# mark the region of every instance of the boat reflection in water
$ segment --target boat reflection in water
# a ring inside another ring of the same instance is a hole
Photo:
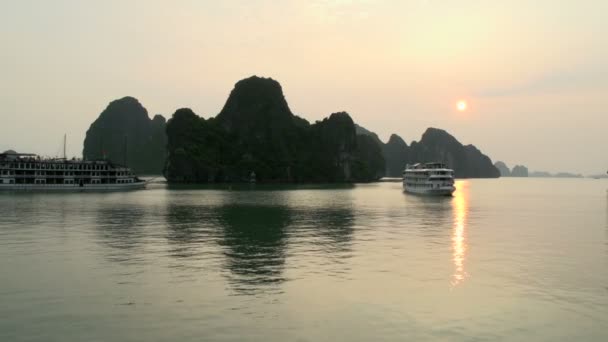
[[[463,282],[467,276],[467,272],[465,270],[465,265],[467,250],[466,229],[469,204],[469,182],[465,180],[456,181],[456,190],[453,195],[452,204],[453,217],[452,240],[452,259],[454,266],[454,273],[451,280],[451,285],[456,286]]]

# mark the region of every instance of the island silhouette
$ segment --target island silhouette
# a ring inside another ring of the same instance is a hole
[[[399,136],[394,133],[385,144],[374,133],[356,124],[347,112],[337,112],[322,120],[311,124],[291,111],[278,81],[253,75],[236,83],[221,111],[214,117],[202,118],[188,108],[178,109],[166,123],[162,114],[150,119],[147,110],[134,97],[126,97],[111,102],[89,128],[84,141],[83,156],[87,159],[108,159],[126,163],[138,173],[149,174],[161,174],[171,183],[247,182],[255,175],[256,182],[298,183],[369,182],[385,177],[400,177],[406,163],[441,161],[454,169],[457,178],[498,178],[501,174],[489,158],[473,145],[464,145],[446,131],[436,128],[428,128],[418,142],[414,141],[409,145]]]

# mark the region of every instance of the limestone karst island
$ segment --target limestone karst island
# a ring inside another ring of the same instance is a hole
[[[83,152],[85,159],[104,158],[117,161],[125,161],[139,174],[162,174],[172,183],[240,182],[249,180],[253,172],[258,182],[369,182],[385,177],[400,177],[406,164],[421,161],[443,160],[455,170],[455,176],[461,178],[493,178],[501,175],[490,159],[473,145],[464,145],[444,130],[429,127],[419,140],[408,145],[400,136],[393,134],[387,143],[382,142],[375,133],[357,125],[347,112],[337,112],[320,121],[312,123],[294,114],[285,99],[281,85],[273,79],[253,76],[236,83],[222,109],[217,115],[206,118],[187,108],[178,109],[167,122],[160,114],[151,119],[145,107],[132,97],[126,97],[111,102],[87,131]]]

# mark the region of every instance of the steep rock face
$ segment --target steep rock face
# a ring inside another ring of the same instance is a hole
[[[347,113],[334,113],[330,117],[311,125],[305,120],[293,115],[285,100],[280,84],[273,80],[256,76],[237,82],[222,110],[216,117],[206,120],[197,116],[189,109],[179,109],[167,123],[168,153],[165,176],[171,182],[187,182],[191,183],[245,181],[255,172],[257,182],[335,182],[368,181],[375,179],[383,172],[375,169],[376,160],[359,148],[354,123]]]
[[[446,163],[449,167],[454,169],[455,176],[459,178],[495,178],[500,176],[499,170],[492,164],[490,158],[480,152],[475,146],[471,145],[464,146],[455,138],[444,130],[433,128],[428,128],[423,135],[419,143],[413,142],[410,148],[410,154],[409,158],[410,162],[427,161],[438,161]]]
[[[386,175],[389,177],[401,177],[407,163],[409,159],[409,150],[408,146],[402,138],[396,134],[392,134],[389,139],[387,143],[383,145],[382,152],[383,150],[383,155],[386,161]]]
[[[386,173],[386,162],[383,156],[381,147],[373,138],[366,135],[357,135],[357,146],[356,161],[353,166],[353,172],[356,179],[373,180],[383,177]]]
[[[308,175],[304,178],[316,181],[331,181],[329,182],[361,180],[353,177],[352,168],[357,148],[356,132],[353,121],[346,112],[332,113],[329,117],[310,126],[309,130],[308,147],[302,146],[301,157],[309,166],[303,165],[299,168],[301,174]]]
[[[459,141],[444,130],[433,128],[428,128],[419,142],[414,141],[409,147],[397,134],[392,134],[386,145],[380,141],[375,133],[361,127],[356,131],[361,135],[369,136],[379,145],[386,163],[386,177],[401,177],[406,164],[437,161],[444,162],[450,167],[454,168],[456,176],[462,178],[488,178],[499,177],[500,173],[492,164],[491,160],[472,145],[463,146]]]
[[[517,165],[515,166],[514,166],[511,172],[511,176],[514,177],[528,177],[528,168],[522,165]]]
[[[249,134],[253,130],[259,134],[276,134],[276,131],[287,126],[291,126],[295,118],[288,105],[284,97],[280,84],[276,81],[270,78],[264,78],[253,76],[236,83],[227,100],[223,108],[216,118],[219,124],[225,128],[228,132],[241,136]]]
[[[168,153],[171,157],[167,159],[165,167],[165,176],[173,174],[176,181],[189,182],[208,180],[213,180],[217,175],[213,171],[221,168],[219,164],[223,161],[217,154],[227,145],[226,134],[218,129],[214,125],[210,125],[208,121],[199,117],[189,109],[185,108],[176,111],[168,122],[166,130],[168,139]]]
[[[83,151],[83,157],[90,160],[99,159],[107,159],[117,163],[125,163],[139,173],[160,174],[163,170],[165,154],[166,137],[164,133],[165,125],[165,119],[157,114],[152,121],[149,117],[147,111],[134,97],[125,97],[111,102],[95,121],[91,125],[86,134]]]
[[[456,177],[471,178],[496,178],[500,177],[500,172],[492,163],[491,159],[474,146],[469,144],[464,147],[466,154],[466,167],[463,167],[461,173],[455,171]]]
[[[501,178],[502,177],[510,177],[511,175],[510,169],[508,167],[505,163],[501,161],[498,161],[493,165],[499,170]]]
[[[376,133],[372,132],[361,126],[355,123],[356,134],[359,135],[365,135],[370,137],[375,142],[380,146],[384,145],[383,144],[383,143],[380,139]]]

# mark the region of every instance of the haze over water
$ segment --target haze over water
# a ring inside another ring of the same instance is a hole
[[[395,132],[408,143],[419,139],[428,126],[445,129],[465,144],[473,144],[496,161],[525,165],[532,171],[569,172],[587,174],[605,174],[608,118],[608,46],[606,42],[608,2],[604,0],[555,1],[551,0],[480,1],[476,0],[350,0],[216,1],[106,0],[101,2],[58,0],[50,1],[3,1],[0,5],[0,39],[3,49],[0,59],[0,119],[4,128],[0,151],[9,149],[51,156],[61,156],[62,137],[68,135],[68,156],[81,156],[86,130],[110,101],[132,95],[146,107],[150,115],[161,114],[168,118],[179,108],[187,107],[207,119],[218,114],[235,82],[253,75],[272,77],[280,82],[293,112],[313,123],[339,111],[347,111],[358,124],[378,134],[384,142]],[[467,100],[467,111],[456,111],[458,100]]]
[[[0,288],[0,340],[5,341],[155,341],[278,341],[529,340],[547,341],[562,340],[603,341],[608,340],[608,182],[604,180],[575,179],[459,180],[454,198],[427,198],[402,194],[400,183],[381,183],[347,186],[255,187],[169,189],[163,184],[153,184],[149,190],[129,193],[75,194],[0,194],[0,268],[3,278]]]

